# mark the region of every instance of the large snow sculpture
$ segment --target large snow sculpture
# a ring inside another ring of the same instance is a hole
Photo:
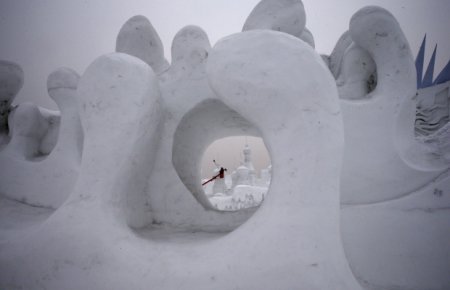
[[[319,56],[304,42],[278,32],[255,31],[238,34],[220,41],[210,53],[207,74],[214,92],[212,101],[249,119],[261,133],[271,153],[274,170],[271,191],[256,215],[228,235],[200,241],[192,241],[188,246],[176,243],[162,243],[151,239],[144,240],[126,225],[134,226],[144,219],[134,207],[147,190],[147,180],[152,171],[159,140],[165,143],[159,124],[162,120],[157,77],[145,63],[131,56],[116,53],[101,57],[93,63],[83,75],[78,90],[82,103],[82,122],[86,133],[80,178],[68,201],[26,239],[18,239],[8,245],[11,250],[0,255],[1,273],[2,284],[30,288],[37,284],[50,289],[59,289],[65,285],[77,288],[115,289],[151,287],[158,289],[173,289],[181,286],[190,289],[226,289],[238,287],[246,289],[292,289],[301,285],[310,289],[359,289],[346,261],[340,240],[339,223],[339,175],[343,141],[343,131],[337,91],[332,77]],[[48,272],[52,270],[52,280],[44,280]],[[63,261],[54,273],[55,261]],[[286,150],[286,145],[293,145],[297,150]],[[27,240],[33,240],[33,248],[28,246]],[[151,195],[160,193],[150,190]],[[314,219],[315,227],[309,224]]]
[[[450,282],[449,277],[445,272],[450,266],[447,230],[450,226],[446,209],[450,203],[448,192],[450,177],[448,169],[450,163],[441,152],[446,149],[445,142],[437,142],[438,150],[433,149],[415,135],[416,78],[413,59],[407,42],[397,22],[389,12],[377,7],[367,7],[357,12],[351,19],[349,34],[344,34],[330,58],[330,63],[337,76],[344,122],[346,143],[341,184],[341,201],[345,204],[342,213],[342,236],[346,253],[355,276],[367,289],[445,289]],[[370,75],[366,69],[371,58],[376,65],[376,87],[369,91]],[[346,73],[353,78],[339,77]],[[369,93],[364,94],[365,82]],[[443,131],[441,140],[445,140]]]
[[[94,289],[228,289],[232,288],[253,289],[360,289],[349,267],[361,283],[370,289],[444,289],[449,284],[448,233],[449,176],[447,163],[441,158],[449,147],[447,125],[434,135],[442,154],[438,156],[414,136],[414,111],[415,77],[411,54],[400,27],[391,14],[381,8],[369,7],[361,10],[352,18],[349,31],[342,36],[330,57],[321,58],[313,49],[314,41],[305,24],[303,5],[299,0],[262,0],[250,15],[241,33],[222,39],[212,50],[204,30],[194,26],[185,27],[173,38],[171,66],[165,61],[161,41],[148,20],[141,16],[132,17],[122,28],[117,38],[116,53],[103,56],[93,62],[78,82],[78,75],[64,68],[52,74],[48,82],[49,93],[61,109],[61,125],[51,127],[49,121],[58,115],[29,104],[21,104],[10,117],[11,138],[0,154],[0,193],[31,204],[59,208],[39,215],[24,228],[0,230],[0,288]],[[261,207],[235,212],[218,212],[211,204],[200,184],[200,159],[208,145],[216,139],[239,134],[262,136],[271,155],[273,169],[270,191]],[[80,174],[73,188],[79,166],[82,135],[76,101],[81,98],[80,108],[85,138]],[[2,219],[15,209],[9,209],[0,212]],[[1,198],[0,207],[13,203]],[[339,170],[344,149],[343,173]],[[344,205],[340,210],[340,191]],[[344,131],[347,146],[343,149]]]
[[[75,95],[79,76],[71,69],[61,68],[49,75],[47,86],[50,97],[56,102],[60,109],[61,115],[58,127],[50,129],[48,118],[54,118],[54,113],[49,114],[40,110],[36,105],[26,103],[19,105],[12,113],[9,123],[11,127],[11,139],[4,149],[0,153],[0,192],[6,196],[15,200],[19,200],[32,205],[57,208],[66,200],[77,179],[82,150],[83,134],[78,114],[78,106]],[[51,151],[48,155],[43,155],[42,151],[46,152]]]
[[[357,12],[352,18],[350,24],[350,34],[353,44],[348,45],[341,64],[341,72],[346,68],[345,57],[357,46],[359,51],[356,58],[349,57],[349,63],[354,59],[362,60],[351,67],[350,72],[358,72],[357,66],[374,67],[370,63],[370,57],[376,65],[377,84],[374,90],[355,99],[343,93],[349,91],[355,93],[354,81],[347,83],[351,90],[340,89],[347,144],[345,152],[342,179],[342,202],[348,204],[377,202],[406,195],[426,184],[438,176],[449,165],[440,158],[426,152],[414,135],[415,101],[416,85],[414,63],[408,44],[395,18],[387,11],[378,7],[366,7]],[[372,69],[365,73],[366,80],[360,78],[360,82],[369,81]],[[340,42],[348,43],[345,38]]]

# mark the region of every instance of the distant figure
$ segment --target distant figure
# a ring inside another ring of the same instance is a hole
[[[213,162],[216,166],[217,168],[215,169],[219,171],[219,173],[215,175],[210,179],[203,183],[202,186],[203,186],[212,181],[218,178],[223,179],[225,178],[225,172],[228,169],[224,168],[217,163],[216,162],[214,159]],[[220,170],[219,168],[220,166]]]

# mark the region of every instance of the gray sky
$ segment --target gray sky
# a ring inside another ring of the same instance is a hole
[[[162,39],[165,49],[166,58],[170,60],[170,48],[172,39],[178,30],[187,25],[193,24],[202,27],[208,35],[212,45],[219,39],[230,34],[240,31],[248,15],[260,0],[92,0],[0,0],[0,59],[13,61],[21,65],[25,74],[25,85],[18,95],[15,103],[30,102],[55,110],[56,106],[47,94],[46,85],[47,76],[56,68],[63,66],[71,67],[81,74],[94,59],[102,54],[114,51],[117,33],[124,22],[131,17],[138,14],[144,15],[150,20]],[[412,51],[416,55],[423,37],[427,33],[427,44],[426,63],[430,57],[435,44],[439,44],[435,70],[440,71],[450,58],[450,0],[345,0],[341,1],[323,0],[303,0],[307,16],[307,26],[315,36],[316,50],[320,53],[329,54],[340,36],[347,29],[350,18],[359,9],[367,5],[378,5],[390,10],[397,19],[410,43]],[[232,155],[239,154],[242,147],[238,147],[239,152]]]

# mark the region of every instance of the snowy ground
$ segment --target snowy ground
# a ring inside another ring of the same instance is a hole
[[[343,206],[341,212],[341,229],[343,242],[346,254],[354,274],[365,289],[449,289],[450,279],[448,272],[450,268],[450,175],[447,171],[437,180],[405,197],[387,202],[356,206]],[[0,247],[26,237],[27,233],[34,232],[52,214],[53,210],[25,205],[19,202],[0,197]],[[183,244],[187,246],[192,243],[205,242],[220,238],[227,233],[190,231],[185,229],[172,228],[161,225],[154,225],[135,232],[141,239],[163,244]]]
[[[50,216],[54,211],[46,208],[34,207],[15,201],[0,196],[0,243],[18,236],[23,233],[27,232],[33,228],[38,226]]]

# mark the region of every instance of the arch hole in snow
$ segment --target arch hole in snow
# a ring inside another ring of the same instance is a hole
[[[202,177],[202,160],[208,147],[217,140],[233,136],[238,136],[261,137],[261,133],[257,127],[237,112],[226,105],[222,101],[215,99],[208,99],[201,102],[188,111],[181,120],[175,132],[172,153],[172,162],[178,176],[189,191],[206,210],[224,211],[214,206],[204,190],[204,186],[202,186],[202,180],[211,172],[206,172]],[[240,209],[231,209],[232,212]],[[235,168],[230,168],[230,173]],[[242,146],[239,150],[242,152]],[[239,152],[235,153],[239,156]],[[263,143],[262,138],[260,143]]]
[[[271,163],[268,151],[264,144],[262,138],[251,136],[233,136],[216,140],[206,149],[203,155],[202,166],[202,181],[203,189],[213,207],[222,211],[232,211],[259,206],[263,201],[269,187],[271,178]],[[222,177],[220,173],[221,168],[224,168]]]

